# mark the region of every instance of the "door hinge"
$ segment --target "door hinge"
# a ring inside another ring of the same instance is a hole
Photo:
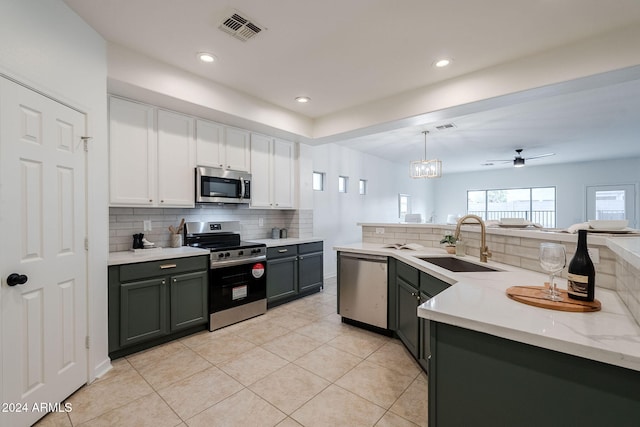
[[[84,246],[85,250],[89,250],[89,243],[88,238],[85,238],[84,241]]]
[[[85,347],[86,349],[90,349],[90,338],[91,337],[87,336],[85,338]]]
[[[83,142],[84,147],[84,151],[87,152],[88,150],[88,141],[94,137],[83,136],[81,137],[80,137]]]

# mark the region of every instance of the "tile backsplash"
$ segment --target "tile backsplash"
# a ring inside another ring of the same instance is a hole
[[[184,209],[174,208],[139,208],[113,207],[109,209],[109,252],[129,250],[132,246],[132,234],[143,233],[148,241],[153,242],[158,246],[165,247],[169,246],[170,233],[168,229],[170,225],[177,227],[183,217],[186,222],[195,221],[240,221],[241,227],[241,237],[245,240],[271,238],[271,228],[288,228],[288,237],[313,237],[313,210],[287,210],[253,209],[244,206],[226,205],[219,206],[215,205]],[[144,231],[144,223],[147,220],[151,221],[151,231]]]

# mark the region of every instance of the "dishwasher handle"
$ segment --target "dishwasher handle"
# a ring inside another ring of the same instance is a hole
[[[387,263],[387,257],[380,255],[375,255],[356,253],[345,253],[341,252],[340,255],[341,258],[360,260],[368,261],[381,262]]]

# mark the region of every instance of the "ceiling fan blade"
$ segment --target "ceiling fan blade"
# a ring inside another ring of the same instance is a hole
[[[486,160],[486,162],[503,162],[508,163],[513,161],[513,159],[494,159],[492,160]]]
[[[525,160],[529,160],[536,159],[544,157],[552,156],[556,154],[554,153],[546,153],[541,155],[529,157],[525,158]]]

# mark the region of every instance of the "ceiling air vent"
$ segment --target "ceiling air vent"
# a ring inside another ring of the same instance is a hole
[[[451,123],[447,123],[447,124],[440,125],[435,127],[438,131],[443,131],[452,129],[456,127],[455,124]]]
[[[237,12],[235,12],[223,19],[218,28],[225,32],[242,41],[247,41],[255,36],[263,30],[259,25]]]

